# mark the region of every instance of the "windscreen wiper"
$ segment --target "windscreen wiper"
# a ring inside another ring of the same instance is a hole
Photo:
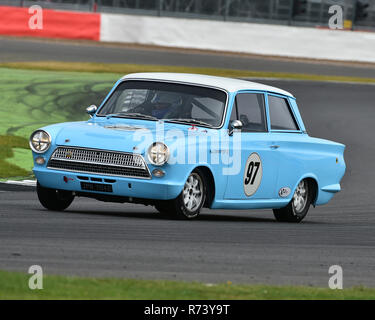
[[[214,126],[210,124],[203,121],[198,120],[194,119],[187,119],[181,118],[178,118],[174,119],[162,119],[167,122],[182,123],[191,123],[199,125],[210,126],[208,127],[212,127]]]
[[[122,112],[118,113],[110,114],[106,115],[107,119],[114,117],[125,118],[135,118],[142,119],[153,120],[158,121],[159,119],[150,115],[147,115],[139,113],[133,113]]]
[[[126,116],[137,118],[141,118],[153,120],[158,121],[159,119],[153,116],[140,113],[126,113]]]
[[[103,115],[108,119],[114,117],[122,118],[126,118],[125,113],[124,114],[120,113],[115,113],[111,114]]]

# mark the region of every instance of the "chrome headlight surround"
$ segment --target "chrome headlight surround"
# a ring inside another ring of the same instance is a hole
[[[29,142],[29,145],[32,151],[39,154],[44,153],[50,148],[51,144],[51,137],[49,133],[43,130],[36,130],[31,134]]]
[[[169,159],[170,155],[170,152],[168,146],[161,142],[155,142],[148,148],[147,155],[148,159],[150,163],[156,166],[161,166],[165,164]]]

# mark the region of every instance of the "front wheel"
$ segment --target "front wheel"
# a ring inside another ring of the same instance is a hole
[[[73,202],[74,198],[72,192],[62,190],[58,190],[42,187],[38,181],[37,186],[37,193],[39,200],[43,207],[49,210],[56,211],[62,211],[69,207],[72,202]]]
[[[289,204],[285,207],[280,209],[275,209],[273,210],[276,220],[282,222],[290,222],[299,223],[304,219],[307,214],[309,209],[312,202],[313,194],[313,189],[311,185],[307,180],[302,180],[298,185],[296,189],[292,199]]]
[[[172,216],[179,218],[186,219],[192,219],[196,218],[199,214],[202,207],[205,202],[206,196],[206,185],[203,172],[199,169],[195,169],[189,176],[184,186],[183,190],[177,198],[172,200],[164,201],[160,201],[155,204],[155,208],[160,212],[165,215]]]

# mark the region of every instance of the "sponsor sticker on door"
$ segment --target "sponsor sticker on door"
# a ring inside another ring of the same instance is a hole
[[[279,196],[283,198],[285,198],[289,196],[291,192],[291,189],[288,187],[284,187],[280,189],[279,192]]]

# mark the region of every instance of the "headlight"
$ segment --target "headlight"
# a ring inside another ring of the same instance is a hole
[[[163,143],[159,142],[155,142],[149,147],[148,152],[148,158],[149,160],[153,165],[160,166],[164,165],[168,160],[169,158],[169,148]]]
[[[49,134],[45,131],[41,130],[37,130],[31,135],[29,143],[30,147],[34,152],[38,153],[42,153],[46,152],[49,148],[51,144],[51,138]]]

